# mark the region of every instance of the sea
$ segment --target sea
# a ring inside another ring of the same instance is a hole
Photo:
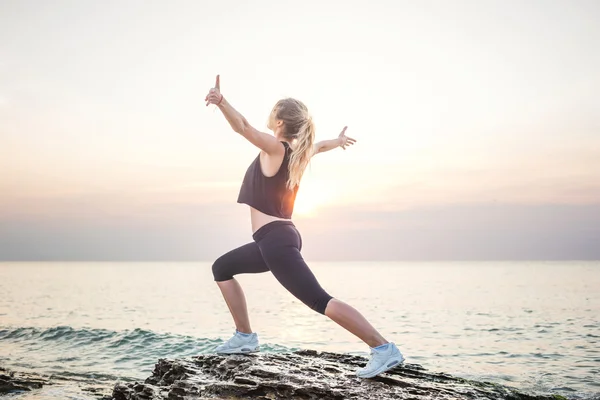
[[[549,262],[515,261],[492,262],[471,261],[467,262],[312,262],[310,266],[323,287],[333,296],[355,307],[390,341],[396,343],[406,357],[406,362],[419,364],[430,371],[507,385],[529,393],[552,394],[584,399],[600,398],[600,261],[571,261]],[[63,382],[34,392],[10,395],[15,399],[95,399],[94,395],[82,389],[89,384],[99,386],[108,395],[117,381],[145,380],[159,358],[177,358],[212,353],[217,345],[231,336],[235,329],[225,303],[213,279],[209,262],[163,262],[141,263],[119,262],[68,262],[38,263],[0,262],[0,367],[52,376]],[[324,316],[309,309],[292,296],[268,273],[237,276],[245,291],[253,330],[259,334],[262,352],[287,352],[303,348],[368,356],[369,347]]]

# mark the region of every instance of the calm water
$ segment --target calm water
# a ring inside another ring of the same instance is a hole
[[[569,397],[588,397],[600,394],[600,262],[504,262],[364,263],[312,263],[311,267],[324,287],[334,296],[355,306],[389,339],[397,343],[410,363],[419,363],[430,370],[506,384],[527,391],[559,393]],[[234,330],[226,305],[212,279],[209,263],[0,263],[0,366],[58,375],[74,380],[93,380],[111,386],[116,379],[142,379],[148,376],[158,357],[182,357],[209,352]],[[245,289],[253,327],[259,334],[263,351],[286,351],[303,348],[367,355],[368,348],[334,323],[310,310],[284,290],[270,274],[243,275],[239,279]],[[69,389],[52,388],[44,391],[44,398],[88,399],[85,394],[66,393]]]

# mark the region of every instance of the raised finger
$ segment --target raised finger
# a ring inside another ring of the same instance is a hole
[[[220,75],[217,75],[216,78],[215,88],[219,90],[220,90]]]

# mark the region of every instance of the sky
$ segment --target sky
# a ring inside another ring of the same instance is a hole
[[[254,126],[265,131],[268,114],[277,100],[291,95],[307,105],[317,127],[317,140],[335,138],[344,126],[358,144],[315,156],[305,174],[298,195],[294,220],[303,235],[305,259],[321,261],[370,260],[526,260],[600,259],[600,23],[600,2],[579,0],[477,1],[402,1],[394,0],[270,1],[20,1],[0,1],[0,260],[212,260],[229,250],[252,240],[248,208],[236,203],[241,178],[259,151],[231,129],[218,109],[202,101],[219,73],[222,93]]]

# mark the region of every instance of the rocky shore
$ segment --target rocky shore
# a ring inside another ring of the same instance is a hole
[[[112,395],[114,400],[143,400],[246,399],[274,400],[283,399],[372,399],[377,400],[398,399],[516,399],[522,400],[545,399],[561,400],[561,396],[539,396],[524,393],[496,384],[470,381],[441,373],[432,373],[415,364],[406,364],[372,379],[364,380],[357,378],[354,373],[356,368],[364,365],[366,359],[362,357],[324,352],[305,350],[287,354],[266,354],[229,356],[207,355],[185,360],[160,359],[151,376],[142,383],[116,384]]]
[[[53,376],[45,376],[34,373],[30,373],[15,371],[0,367],[0,397],[7,396],[19,398],[19,395],[25,395],[26,399],[37,398],[54,398],[58,396],[60,398],[80,398],[83,396],[90,399],[111,400],[111,388],[101,382],[90,380]],[[53,394],[48,396],[46,392],[51,388],[54,389]]]
[[[415,364],[405,364],[372,379],[358,379],[353,372],[367,361],[364,357],[307,350],[292,353],[221,356],[215,355],[204,355],[187,359],[159,359],[151,376],[143,382],[117,382],[112,390],[112,395],[106,394],[106,390],[84,389],[91,398],[106,400],[228,400],[245,399],[268,400],[291,399],[315,400],[370,399],[376,400],[397,399],[493,399],[528,400],[557,400],[566,398],[558,395],[540,395],[523,393],[508,387],[492,383],[467,380],[442,373],[432,373]],[[0,368],[0,394],[36,390],[43,386],[57,384],[50,379],[30,374],[15,373]]]
[[[48,379],[38,375],[11,371],[7,369],[0,367],[0,395],[8,393],[30,391],[34,389],[39,389],[43,387],[43,385],[48,384]]]

